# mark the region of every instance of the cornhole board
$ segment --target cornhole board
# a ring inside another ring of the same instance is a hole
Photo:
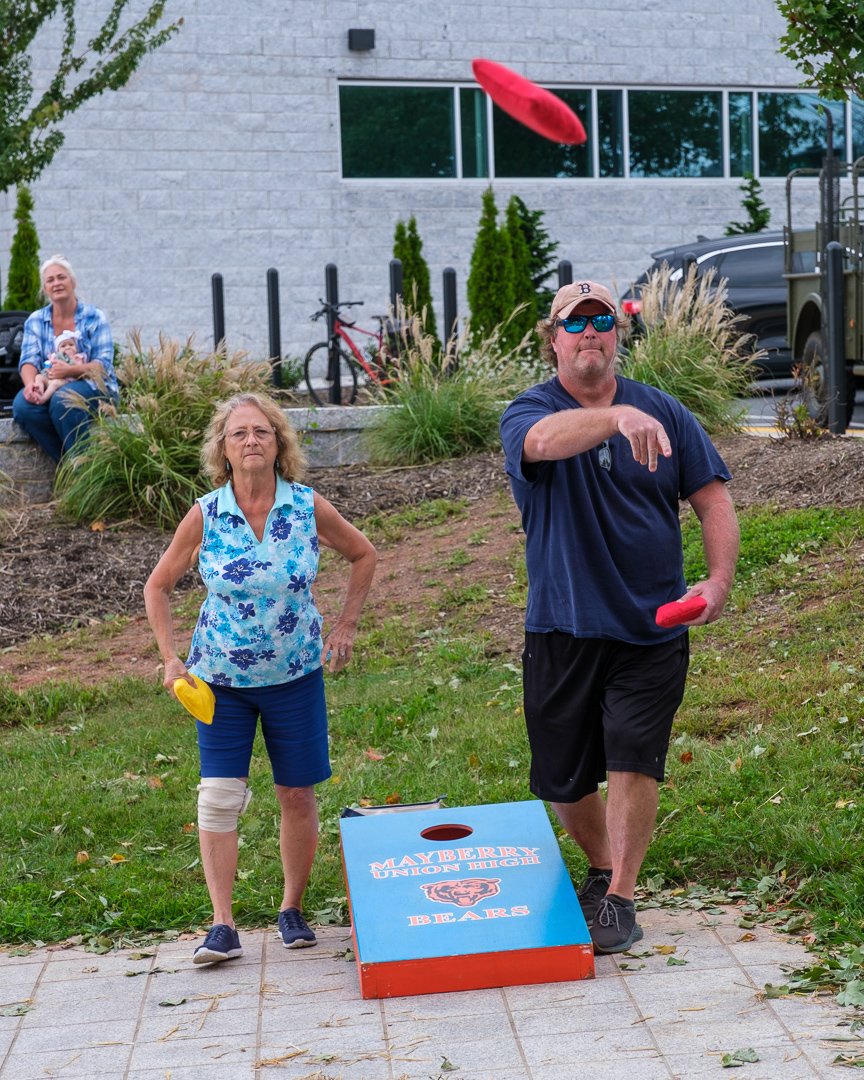
[[[593,946],[579,903],[542,802],[523,802],[344,817],[340,820],[342,852],[362,998],[380,998],[590,978],[594,976]]]

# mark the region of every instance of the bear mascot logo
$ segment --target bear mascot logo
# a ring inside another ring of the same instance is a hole
[[[471,878],[467,879],[448,880],[421,885],[428,899],[435,902],[452,905],[464,908],[474,906],[480,901],[489,897],[498,895],[500,891],[500,879]]]

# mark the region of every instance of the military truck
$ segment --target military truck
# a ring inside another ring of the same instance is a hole
[[[864,386],[864,212],[861,184],[864,175],[864,157],[849,165],[827,159],[822,169],[798,169],[789,174],[786,185],[787,220],[784,232],[788,338],[793,360],[800,367],[801,381],[811,414],[822,424],[827,422],[829,394],[827,329],[827,275],[823,273],[826,245],[837,240],[843,251],[843,304],[845,385],[836,391],[838,398],[845,398],[847,427],[854,409],[856,388]],[[793,204],[804,177],[818,177],[820,196],[819,220],[810,228],[793,228]]]

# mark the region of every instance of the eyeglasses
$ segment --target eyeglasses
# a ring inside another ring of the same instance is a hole
[[[585,330],[589,320],[596,331],[604,333],[614,329],[616,322],[616,315],[602,313],[589,316],[585,315],[578,315],[556,320],[555,326],[562,326],[567,333],[580,333]]]
[[[250,430],[257,442],[263,443],[271,439],[276,435],[272,428],[256,427]],[[231,441],[234,445],[241,445],[247,441],[250,433],[249,429],[239,429],[226,434],[226,438]]]

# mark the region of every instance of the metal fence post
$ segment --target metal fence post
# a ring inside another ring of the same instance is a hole
[[[328,379],[331,383],[329,399],[331,403],[337,405],[341,404],[341,381],[339,339],[335,332],[336,310],[338,303],[338,270],[336,264],[328,263],[325,268],[325,295],[328,306],[327,317],[327,327],[329,348],[328,353]]]
[[[399,302],[404,301],[403,292],[403,270],[402,263],[400,259],[395,258],[390,260],[389,267],[390,303],[391,308],[394,314],[395,319],[398,315]]]
[[[280,321],[279,296],[279,284],[278,271],[274,268],[269,268],[266,275],[267,285],[268,318],[269,332],[269,359],[271,367],[271,375],[273,383],[277,388],[282,386],[281,330]]]
[[[572,263],[565,259],[558,262],[558,287],[559,289],[573,282],[573,278]]]
[[[455,360],[456,345],[458,337],[457,288],[456,270],[451,267],[446,267],[443,272],[443,301],[444,323],[444,343],[445,353],[452,351]]]
[[[828,421],[829,430],[834,434],[844,434],[846,430],[847,398],[846,362],[845,357],[843,274],[843,248],[837,241],[831,241],[825,249],[827,308],[826,328],[827,334],[827,387]]]
[[[214,344],[214,351],[218,351],[224,343],[225,337],[224,296],[223,279],[221,273],[213,273],[211,277],[211,286]]]

